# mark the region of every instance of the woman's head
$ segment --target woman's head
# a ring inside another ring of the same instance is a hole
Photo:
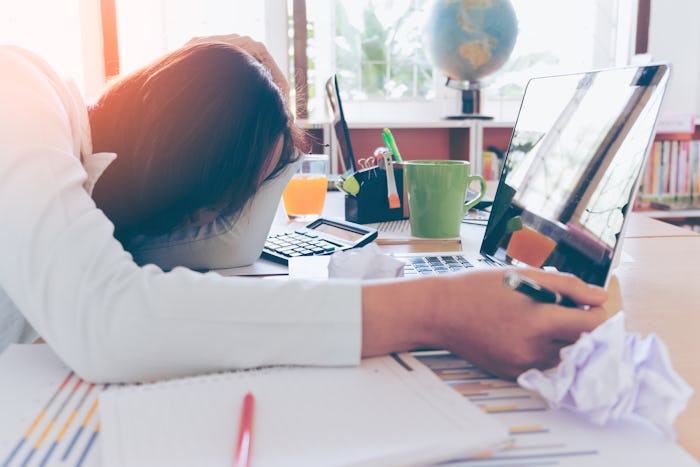
[[[97,204],[115,224],[117,238],[124,239],[135,233],[158,235],[193,222],[201,211],[235,215],[240,211],[264,179],[275,175],[295,157],[295,147],[302,144],[299,130],[294,126],[283,96],[266,69],[243,50],[221,43],[200,43],[180,49],[147,67],[118,81],[109,88],[89,110],[94,152],[116,152],[118,157],[105,171],[96,184],[93,195]]]

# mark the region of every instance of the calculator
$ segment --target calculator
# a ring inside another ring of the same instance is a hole
[[[289,258],[303,256],[324,255],[365,245],[377,238],[378,233],[377,229],[343,220],[333,220],[321,217],[301,228],[295,230],[269,235],[265,243],[261,257],[287,265]]]

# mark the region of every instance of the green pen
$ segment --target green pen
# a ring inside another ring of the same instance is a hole
[[[391,151],[396,161],[400,163],[403,162],[402,158],[399,152],[398,148],[391,132],[388,128],[384,128],[382,134],[383,139],[385,143]]]

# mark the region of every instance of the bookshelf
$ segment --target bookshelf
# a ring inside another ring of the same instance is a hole
[[[408,160],[423,159],[438,159],[470,160],[473,173],[481,173],[485,170],[483,154],[487,148],[491,154],[487,155],[487,167],[490,174],[499,173],[498,164],[507,148],[514,122],[504,122],[468,120],[440,120],[420,121],[397,120],[393,121],[380,121],[352,122],[348,124],[356,162],[371,155],[376,148],[384,145],[381,135],[382,129],[386,127],[391,129],[404,159]],[[331,173],[337,173],[340,168],[337,149],[337,143],[334,139],[329,123],[297,122],[305,130],[312,141],[311,152],[325,152],[331,156]],[[495,159],[488,159],[495,153]]]
[[[403,158],[407,160],[424,159],[437,159],[470,160],[474,165],[472,169],[476,173],[479,169],[477,165],[479,158],[477,152],[478,144],[478,129],[477,122],[465,120],[458,121],[440,120],[436,121],[424,121],[357,122],[348,124],[356,158],[372,155],[376,147],[385,146],[380,133],[384,127],[390,128],[397,142]]]
[[[668,114],[661,117],[657,130],[657,134],[649,155],[647,164],[643,173],[635,210],[644,215],[700,232],[700,124],[696,124],[697,119],[692,114]]]

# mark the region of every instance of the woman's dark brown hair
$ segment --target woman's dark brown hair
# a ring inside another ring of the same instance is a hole
[[[95,202],[115,224],[115,236],[123,240],[134,234],[156,235],[166,233],[186,223],[200,208],[211,208],[227,215],[236,215],[255,192],[279,138],[283,138],[282,154],[270,177],[274,176],[295,158],[295,147],[303,146],[301,133],[294,124],[283,96],[266,69],[243,50],[221,43],[201,43],[180,49],[145,68],[114,83],[89,110],[94,152],[116,152],[118,157],[105,171],[96,184],[93,194]]]

